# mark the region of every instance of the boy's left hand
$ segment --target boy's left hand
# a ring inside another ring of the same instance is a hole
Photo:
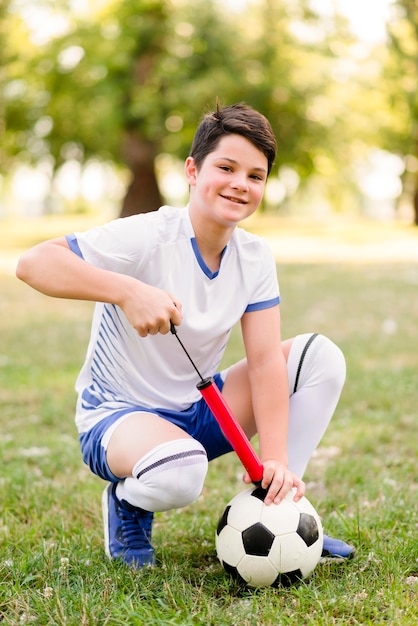
[[[263,461],[264,472],[261,487],[267,490],[267,494],[264,500],[265,505],[278,504],[283,500],[286,495],[292,488],[296,488],[296,492],[294,497],[294,501],[298,501],[304,496],[305,490],[305,483],[298,477],[294,474],[284,465],[278,461],[274,460]],[[244,482],[248,484],[252,482],[248,472],[244,477]]]

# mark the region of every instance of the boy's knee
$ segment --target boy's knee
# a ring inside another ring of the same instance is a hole
[[[133,471],[133,478],[126,478],[124,488],[129,502],[134,505],[150,511],[163,511],[183,507],[190,504],[197,499],[202,490],[208,467],[207,453],[199,442],[191,438],[184,438],[167,442],[156,447],[137,463]]]
[[[318,335],[318,339],[320,344],[320,349],[318,352],[318,357],[321,361],[321,368],[326,374],[326,379],[334,381],[336,385],[341,386],[344,384],[346,376],[346,363],[344,355],[342,351],[334,342],[324,335]]]
[[[289,382],[289,390],[291,394],[302,388],[302,387],[325,383],[340,390],[344,384],[346,375],[346,366],[344,354],[338,346],[331,340],[327,337],[321,334],[314,334],[310,333],[296,336],[293,341],[288,360]]]

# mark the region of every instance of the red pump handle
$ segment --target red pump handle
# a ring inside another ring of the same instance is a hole
[[[215,417],[223,432],[237,454],[248,473],[252,481],[259,487],[263,476],[263,466],[259,459],[246,435],[229,408],[215,383],[213,378],[209,377],[202,380],[197,384],[197,388]]]

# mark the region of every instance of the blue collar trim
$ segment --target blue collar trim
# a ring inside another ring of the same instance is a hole
[[[206,276],[211,280],[217,277],[219,273],[220,268],[216,272],[212,272],[205,262],[201,254],[196,241],[195,236],[191,240],[191,244],[197,261],[200,267]],[[226,245],[222,252],[221,259],[221,263],[227,249]]]

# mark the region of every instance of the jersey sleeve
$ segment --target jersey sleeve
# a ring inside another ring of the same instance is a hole
[[[249,302],[246,308],[245,312],[256,311],[277,306],[280,302],[280,290],[277,275],[276,262],[273,254],[266,241],[260,238],[259,245],[259,262],[257,263],[258,273],[255,283],[255,287]]]
[[[65,237],[71,250],[87,262],[103,269],[125,274],[134,274],[145,258],[149,249],[152,244],[153,230],[150,223],[152,219],[144,219],[146,215],[135,215],[135,216],[117,219],[102,226],[95,227],[85,232],[76,232]]]

